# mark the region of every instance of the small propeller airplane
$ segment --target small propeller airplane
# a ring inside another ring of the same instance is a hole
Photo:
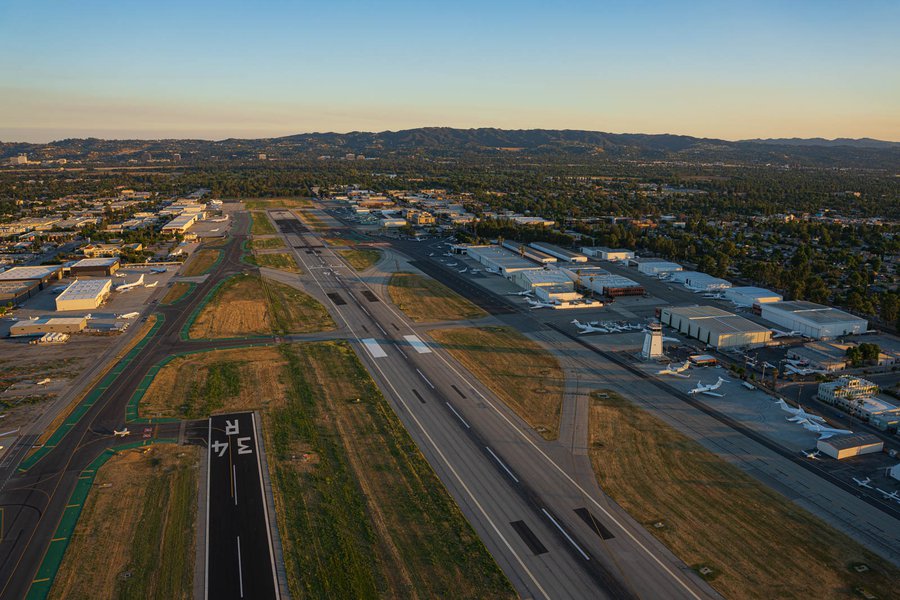
[[[784,331],[773,329],[773,338],[792,337],[799,336],[802,332],[794,330],[790,331]]]
[[[609,329],[594,326],[594,324],[588,323],[583,323],[576,319],[570,322],[575,325],[579,330],[579,335],[591,333],[608,333]]]
[[[115,437],[126,437],[130,435],[130,431],[126,428],[125,429],[120,431],[114,429],[113,433]]]
[[[868,477],[863,480],[858,479],[854,477],[853,480],[859,487],[874,489],[870,484],[871,480],[872,479]]]
[[[689,378],[689,375],[685,375],[684,372],[690,368],[690,361],[686,360],[682,365],[674,367],[671,363],[666,368],[661,370],[656,373],[659,375],[671,375],[676,377],[685,378]]]
[[[820,460],[820,452],[821,451],[817,450],[810,452],[805,451],[801,450],[801,454],[805,456],[806,458],[814,460]]]
[[[724,394],[715,392],[715,390],[719,389],[723,383],[728,382],[720,376],[715,384],[706,385],[699,383],[697,387],[687,392],[691,395],[703,394],[715,397],[724,397]]]

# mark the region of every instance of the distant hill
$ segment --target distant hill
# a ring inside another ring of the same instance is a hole
[[[871,140],[778,139],[733,141],[666,134],[621,134],[575,130],[508,130],[492,128],[465,129],[427,127],[400,131],[298,134],[279,138],[207,140],[128,140],[68,139],[46,144],[0,143],[0,159],[23,152],[36,160],[63,158],[92,162],[127,163],[130,159],[143,163],[147,151],[155,158],[168,158],[179,152],[184,160],[254,159],[261,152],[281,160],[322,155],[340,156],[351,153],[374,157],[421,155],[440,157],[480,156],[591,157],[614,160],[679,161],[691,163],[711,163],[715,162],[823,167],[872,168],[900,171],[900,143]]]

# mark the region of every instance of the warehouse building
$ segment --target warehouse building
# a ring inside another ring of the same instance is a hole
[[[714,307],[706,306],[694,306],[690,307],[668,307],[662,309],[660,317],[661,322],[687,335],[718,349],[745,347],[758,347],[766,345],[771,339],[772,332],[768,329],[744,318]]]
[[[98,277],[111,276],[119,269],[120,263],[119,258],[115,257],[107,258],[86,258],[78,261],[70,267],[71,275],[77,277]]]
[[[4,272],[0,273],[0,282],[21,282],[30,281],[37,282],[38,289],[43,289],[45,285],[52,281],[61,279],[62,275],[62,267],[59,265],[47,265],[45,266],[24,266],[14,267]]]
[[[582,247],[581,250],[587,256],[609,261],[627,261],[635,257],[634,252],[626,249],[612,249],[605,247]]]
[[[867,454],[882,452],[884,444],[876,435],[863,433],[837,436],[817,441],[817,449],[828,456],[839,460]]]
[[[112,281],[111,279],[92,279],[90,280],[77,280],[72,283],[60,294],[56,298],[56,307],[57,311],[90,310],[98,307],[109,297]]]
[[[636,266],[638,271],[646,275],[655,276],[659,276],[683,270],[682,266],[676,263],[653,258],[634,258],[629,261],[631,265]]]
[[[514,273],[527,270],[536,271],[543,270],[542,266],[525,259],[518,254],[496,245],[486,245],[482,246],[461,246],[460,248],[465,251],[467,255],[473,258],[483,265],[488,270],[502,275],[510,279]]]
[[[737,287],[732,287],[724,291],[724,297],[736,305],[743,307],[749,307],[766,303],[780,302],[784,299],[781,295],[766,289],[752,286],[739,286]]]
[[[557,258],[539,250],[530,247],[522,243],[510,240],[504,240],[501,245],[504,248],[519,255],[520,256],[544,265],[555,263],[557,262]]]
[[[77,333],[84,330],[87,324],[87,319],[83,317],[43,317],[35,320],[25,320],[14,323],[10,329],[10,337],[16,337],[42,335],[48,333]]]
[[[0,281],[0,305],[17,304],[36,294],[39,290],[39,282],[34,280],[29,280],[25,281]]]
[[[761,317],[790,331],[799,331],[802,335],[816,339],[829,339],[845,335],[864,333],[868,327],[867,320],[854,316],[842,311],[826,306],[804,301],[786,301],[782,302],[765,303],[760,306]]]
[[[731,283],[726,280],[709,275],[705,273],[694,271],[676,271],[671,274],[670,280],[683,285],[693,291],[710,292],[715,292],[724,290],[731,287]]]
[[[565,262],[574,263],[586,263],[588,259],[586,255],[574,252],[549,243],[539,242],[534,242],[529,245],[534,249],[547,254]]]

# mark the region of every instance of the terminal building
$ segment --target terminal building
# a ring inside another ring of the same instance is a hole
[[[62,267],[59,265],[47,265],[45,266],[19,266],[0,273],[0,282],[34,282],[38,289],[44,289],[44,286],[52,281],[61,279],[62,275]]]
[[[76,280],[56,297],[56,311],[90,310],[99,307],[110,295],[112,281],[109,279],[93,279],[89,280]]]
[[[637,267],[638,271],[646,275],[653,276],[659,276],[683,270],[682,266],[676,263],[655,258],[632,258],[629,262],[630,265]]]
[[[724,291],[724,295],[725,299],[740,307],[750,307],[767,303],[780,302],[784,299],[781,295],[766,289],[752,286],[739,286],[737,287],[732,287]]]
[[[731,287],[731,283],[726,280],[709,275],[705,273],[694,271],[676,271],[671,274],[670,280],[674,282],[679,283],[692,290],[706,292],[716,292],[724,290]]]
[[[87,319],[83,317],[43,317],[35,320],[25,320],[14,323],[10,329],[10,337],[17,337],[42,335],[48,333],[77,333],[84,330],[87,324]]]
[[[572,263],[585,263],[589,260],[586,255],[574,252],[549,243],[539,242],[529,243],[530,247],[554,257],[562,261]]]
[[[86,258],[78,261],[70,267],[71,275],[77,277],[89,277],[94,276],[98,277],[111,276],[119,269],[120,263],[119,258],[115,257],[110,257],[106,258]]]
[[[742,317],[711,306],[694,306],[690,307],[668,307],[661,310],[660,321],[684,334],[697,339],[717,349],[756,347],[765,346],[771,339],[772,333],[769,329]]]
[[[826,306],[804,301],[784,301],[780,302],[765,303],[760,306],[762,318],[791,331],[798,331],[804,336],[816,339],[829,339],[841,336],[864,333],[868,327],[867,320],[854,316],[842,311]]]
[[[609,261],[627,261],[634,258],[635,256],[634,252],[626,249],[612,249],[605,247],[582,247],[581,249],[582,253],[590,257],[597,258]]]
[[[460,249],[480,263],[488,270],[502,275],[510,279],[514,273],[529,270],[534,271],[543,270],[543,266],[537,264],[522,257],[518,254],[496,245],[485,245],[481,246],[459,246]]]

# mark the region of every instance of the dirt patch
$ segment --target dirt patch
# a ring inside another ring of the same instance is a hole
[[[388,289],[391,301],[411,319],[416,322],[433,322],[455,320],[475,319],[487,316],[486,312],[435,280],[411,273],[402,272],[393,274],[389,282]]]
[[[293,255],[285,253],[258,253],[250,258],[250,262],[260,267],[275,269],[293,273],[302,273]]]
[[[160,301],[160,303],[165,305],[173,303],[182,298],[191,288],[191,284],[187,282],[175,282],[169,289]]]
[[[266,294],[259,277],[247,275],[238,275],[225,281],[200,312],[190,329],[190,338],[223,338],[253,335],[266,335],[272,333],[272,316]]]
[[[357,271],[363,271],[375,265],[381,259],[381,251],[370,249],[345,249],[336,251],[348,262],[349,265]]]
[[[555,439],[558,435],[560,413],[565,386],[564,374],[557,360],[551,353],[513,329],[505,327],[492,327],[470,328],[431,330],[428,334],[443,346],[460,362],[532,427],[547,439]]]
[[[855,542],[653,416],[611,391],[593,396],[589,416],[591,459],[602,489],[668,546],[678,557],[694,568],[709,567],[711,585],[727,598],[808,598],[813,589],[817,598],[846,598],[856,596],[855,589],[865,588],[880,598],[894,597],[900,572]],[[851,568],[856,563],[866,563],[870,570],[860,574]]]

